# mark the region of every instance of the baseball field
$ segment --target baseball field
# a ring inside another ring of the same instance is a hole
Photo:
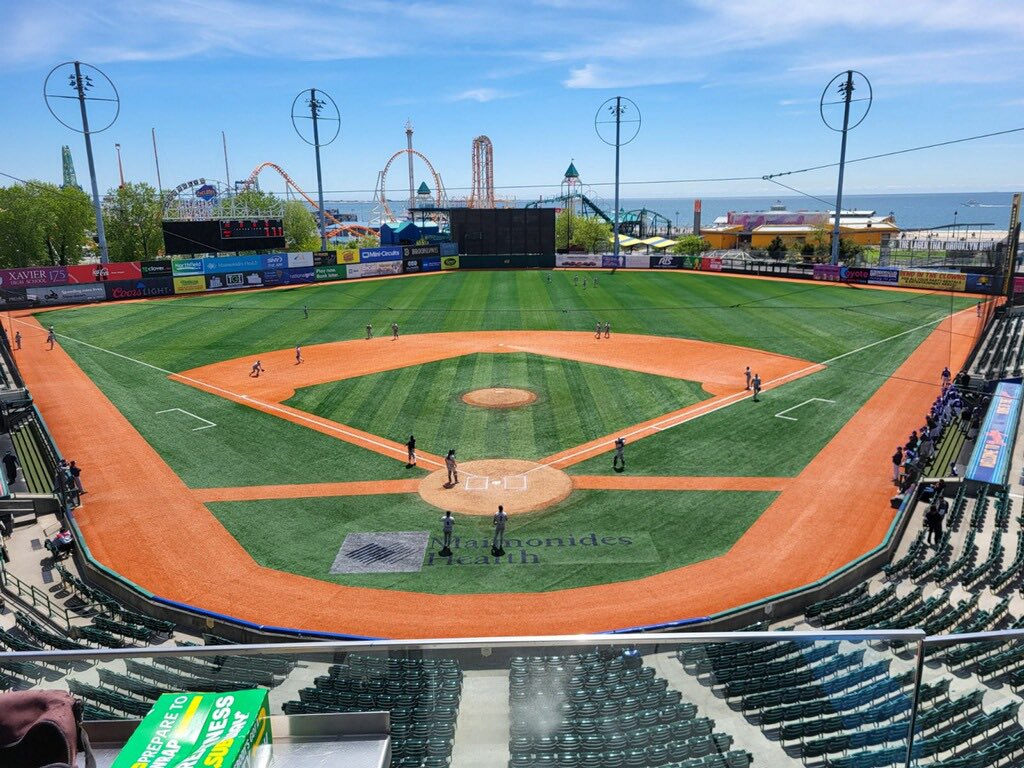
[[[919,422],[938,390],[941,367],[959,368],[979,330],[972,296],[675,272],[602,272],[584,288],[578,272],[452,272],[448,273],[87,307],[8,317],[26,339],[18,362],[61,451],[81,464],[88,493],[76,517],[93,557],[155,595],[264,624],[369,636],[412,637],[604,630],[701,616],[818,579],[879,543],[892,518],[889,454]],[[492,514],[501,503],[509,514],[503,555],[492,553]],[[456,513],[451,557],[440,556],[442,514]],[[614,439],[625,437],[625,470],[613,470]],[[758,401],[745,387],[746,366],[764,382]],[[450,482],[442,457],[455,449],[460,482]],[[418,465],[408,466],[405,442],[415,434]],[[52,324],[59,342],[52,352],[43,341]]]

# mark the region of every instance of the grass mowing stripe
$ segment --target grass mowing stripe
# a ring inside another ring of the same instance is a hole
[[[489,555],[491,520],[483,516],[456,516],[453,562],[437,556],[440,511],[412,495],[214,503],[207,506],[261,565],[328,581],[356,586],[450,594],[465,592],[539,592],[635,579],[724,554],[777,496],[770,492],[629,492],[581,491],[545,513],[511,516],[507,533],[506,558],[496,563]],[[432,537],[421,572],[330,575],[330,567],[347,533],[384,530],[429,531]]]

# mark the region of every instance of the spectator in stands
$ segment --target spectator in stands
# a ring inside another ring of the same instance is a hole
[[[948,388],[950,384],[951,378],[951,374],[948,367],[944,367],[941,374],[941,379],[942,391],[945,392]]]
[[[899,445],[892,457],[893,467],[893,483],[899,486],[900,472],[904,459],[903,448]]]
[[[45,548],[50,551],[55,559],[63,559],[70,555],[74,545],[74,540],[72,534],[66,525],[62,525],[59,532],[51,539],[47,539],[44,544]]]
[[[8,450],[3,457],[3,462],[6,478],[8,485],[12,485],[17,480],[17,462],[16,458],[12,452]]]
[[[937,500],[932,502],[929,506],[925,516],[925,523],[928,529],[927,536],[927,541],[929,544],[934,543],[937,547],[942,535],[942,517],[938,510]]]
[[[85,493],[81,477],[81,470],[77,465],[75,461],[71,461],[68,470],[77,492],[80,495]]]

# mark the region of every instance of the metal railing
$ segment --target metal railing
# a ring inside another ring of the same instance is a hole
[[[932,637],[915,630],[869,632],[768,632],[454,639],[450,640],[343,642],[141,648],[82,651],[0,653],[0,671],[18,667],[16,663],[38,663],[52,669],[84,662],[99,669],[100,677],[115,684],[175,691],[195,680],[195,690],[237,678],[243,686],[253,670],[272,671],[270,681],[249,684],[269,688],[272,712],[293,711],[323,698],[329,703],[350,682],[361,690],[381,690],[422,666],[444,664],[457,671],[458,691],[466,674],[510,671],[510,728],[527,739],[509,737],[509,751],[529,749],[531,742],[549,750],[556,732],[565,733],[573,724],[565,719],[604,700],[610,713],[624,699],[614,676],[652,681],[650,691],[678,690],[675,706],[697,708],[689,713],[720,737],[710,749],[734,755],[745,749],[763,749],[768,765],[782,738],[757,732],[776,728],[762,717],[751,719],[752,712],[778,714],[774,700],[802,702],[785,691],[813,690],[824,714],[858,712],[859,724],[847,733],[849,745],[833,733],[820,736],[808,726],[808,737],[794,736],[802,727],[786,727],[787,751],[805,759],[821,750],[841,751],[847,755],[877,750],[887,754],[891,765],[911,766],[961,732],[962,742],[950,741],[953,754],[987,749],[991,762],[976,762],[980,766],[1007,764],[1007,758],[1024,752],[1024,735],[1018,736],[1015,702],[941,722],[936,715],[959,706],[925,663],[926,657],[943,649],[981,643],[999,649],[1024,647],[1024,630]],[[996,739],[978,737],[978,728],[1008,726]],[[509,755],[499,751],[483,765],[509,766]],[[811,714],[781,722],[814,724],[823,717]],[[472,708],[474,702],[461,692],[455,694],[456,707]],[[473,738],[473,728],[457,730],[455,740]],[[571,700],[578,710],[548,704]],[[873,707],[888,713],[872,721]],[[883,690],[885,698],[870,698],[873,689]],[[673,748],[688,749],[672,735]],[[698,687],[716,691],[693,696]],[[557,710],[555,720],[544,719]]]

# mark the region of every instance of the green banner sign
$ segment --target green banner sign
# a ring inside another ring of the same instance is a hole
[[[270,763],[272,752],[268,695],[265,689],[222,693],[169,693],[161,696],[137,728],[110,768],[264,768]]]

